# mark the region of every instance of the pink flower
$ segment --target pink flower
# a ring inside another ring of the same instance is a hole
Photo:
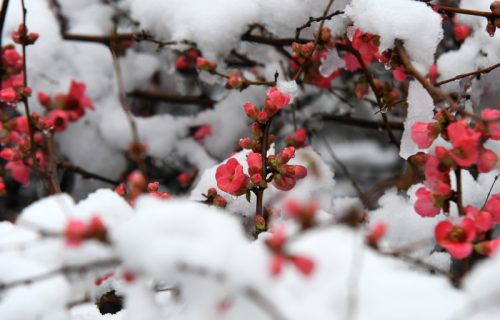
[[[300,148],[305,146],[306,141],[307,137],[307,131],[303,128],[299,128],[298,130],[293,133],[293,135],[285,137],[285,141],[288,146],[292,146],[296,148]]]
[[[442,221],[435,227],[435,237],[439,245],[448,250],[453,258],[458,259],[462,259],[467,257],[472,253],[473,247],[471,243],[475,237],[475,226],[473,221],[469,218],[466,217],[461,220],[460,225],[455,225],[448,220]]]
[[[346,53],[343,57],[343,59],[345,62],[346,67],[344,68],[347,70],[353,72],[361,68],[361,64],[360,66],[359,62],[355,56],[351,53]]]
[[[295,156],[295,148],[293,147],[287,147],[279,154],[278,154],[277,158],[280,162],[280,163],[284,164],[286,163]]]
[[[442,164],[440,158],[430,155],[429,155],[425,163],[425,176],[426,178],[425,183],[429,188],[434,189],[438,188],[441,183],[445,183],[449,185],[450,180],[449,175],[450,168]]]
[[[217,64],[206,59],[202,57],[198,57],[196,60],[196,67],[200,70],[209,71],[207,72],[215,71],[217,67]]]
[[[178,56],[175,63],[176,70],[181,71],[183,71],[189,68],[189,60],[187,56],[183,54],[183,55]]]
[[[492,151],[488,149],[482,148],[481,148],[479,153],[479,157],[477,163],[477,167],[479,172],[484,173],[491,171],[496,165],[498,158],[496,154]]]
[[[273,87],[268,90],[267,94],[267,98],[270,102],[273,105],[279,110],[286,106],[290,101],[291,97],[283,93],[275,87]]]
[[[89,109],[94,109],[93,103],[85,93],[86,87],[84,83],[77,82],[75,81],[71,81],[69,92],[65,103],[69,105],[69,109],[68,107],[65,108],[70,110],[77,109],[83,109],[87,108]]]
[[[417,144],[420,149],[425,149],[430,147],[439,134],[439,128],[437,123],[416,122],[411,128],[411,137],[413,141]]]
[[[7,103],[13,103],[18,101],[22,98],[21,97],[12,87],[7,87],[9,88],[2,89],[0,92],[0,101]]]
[[[29,181],[29,179],[30,169],[22,162],[24,161],[9,161],[5,166],[6,169],[11,171],[12,177],[14,180],[18,182],[24,186],[28,185]]]
[[[441,207],[436,206],[434,198],[432,193],[426,188],[423,187],[418,189],[416,193],[417,197],[414,207],[416,212],[423,217],[433,217],[440,213]]]
[[[64,232],[66,240],[66,244],[69,246],[79,246],[82,241],[84,240],[86,232],[87,232],[87,227],[86,223],[78,219],[70,219],[67,224]]]
[[[300,165],[282,165],[282,172],[284,173],[275,174],[272,182],[275,187],[280,190],[284,191],[288,191],[292,189],[295,185],[297,180],[304,178],[307,174],[307,169]]]
[[[259,112],[255,105],[253,103],[247,102],[246,104],[245,102],[244,109],[245,113],[250,119],[255,120],[257,119],[257,116]]]
[[[469,205],[464,208],[464,210],[466,213],[467,217],[471,218],[475,223],[476,229],[479,232],[484,232],[490,230],[493,226],[494,223],[493,218],[491,213],[486,211],[481,211],[477,210],[474,206]]]
[[[500,140],[500,110],[492,109],[486,109],[481,112],[481,116],[483,120],[487,123],[486,125],[487,131],[489,138],[490,138],[494,140]]]
[[[246,192],[247,187],[249,182],[249,177],[243,173],[243,168],[236,159],[232,158],[225,163],[219,166],[216,171],[216,175],[217,185],[221,190],[234,195],[240,195]]]
[[[290,198],[285,201],[284,205],[289,216],[293,218],[298,221],[301,225],[304,230],[310,227],[314,224],[314,219],[316,215],[318,209],[318,205],[316,201],[312,200],[305,203],[301,203],[291,198]]]
[[[461,119],[449,125],[447,129],[448,136],[452,144],[453,148],[449,153],[450,157],[461,167],[467,168],[477,162],[479,155],[479,146],[481,135],[481,133],[475,131],[469,127],[469,125],[465,119]]]
[[[437,79],[439,75],[438,71],[437,66],[436,64],[432,64],[429,69],[428,73],[430,82],[434,84],[437,82]]]
[[[64,131],[67,127],[69,119],[69,116],[67,112],[61,109],[55,109],[48,114],[48,119],[52,120],[54,125],[54,129],[57,133],[58,132]]]
[[[494,194],[489,199],[484,207],[484,210],[490,212],[493,216],[495,222],[500,222],[500,194]]]
[[[16,68],[21,68],[23,63],[22,58],[18,52],[14,49],[4,49],[2,53],[2,60],[6,68],[7,67]]]
[[[369,33],[364,33],[358,28],[353,35],[352,46],[357,50],[358,50],[364,62],[367,66],[376,58],[379,56],[378,47],[378,37]]]
[[[253,176],[255,174],[260,174],[262,170],[262,156],[260,153],[250,152],[247,157],[248,169],[249,174]]]
[[[406,80],[407,76],[405,69],[403,65],[402,65],[392,71],[394,79],[401,82]]]
[[[490,256],[498,252],[500,248],[500,237],[496,239],[490,241],[486,241],[479,243],[475,245],[475,250],[479,253],[488,256]]]
[[[311,275],[314,270],[315,266],[315,264],[313,260],[307,257],[295,255],[293,255],[289,257],[290,262],[305,276],[307,276]]]
[[[378,243],[382,237],[384,237],[386,233],[386,228],[387,230],[386,224],[382,222],[378,222],[371,228],[369,232],[366,236],[367,243],[374,247],[377,247]]]
[[[459,42],[463,42],[471,33],[471,31],[469,27],[467,25],[456,22],[456,19],[454,22],[454,33],[455,37]]]
[[[206,124],[201,126],[194,132],[193,137],[195,137],[193,138],[199,142],[202,142],[204,139],[212,134],[212,128],[210,124]]]

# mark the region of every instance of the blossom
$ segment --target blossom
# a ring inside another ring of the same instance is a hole
[[[283,93],[278,89],[275,87],[273,87],[268,90],[267,95],[267,100],[279,110],[286,106],[289,103],[291,98],[287,95]]]
[[[454,33],[455,37],[459,42],[463,42],[471,33],[471,30],[467,25],[458,23],[455,19],[453,23],[454,25]]]
[[[212,134],[212,128],[210,124],[206,124],[201,126],[194,132],[193,137],[195,137],[193,138],[199,142],[202,142],[204,139]]]
[[[287,146],[292,146],[296,148],[300,148],[305,146],[306,141],[307,137],[307,133],[306,129],[302,128],[298,128],[291,136],[286,136],[285,139]]]
[[[460,166],[466,168],[477,162],[479,155],[479,141],[481,137],[481,133],[477,132],[470,128],[466,120],[462,119],[451,124],[447,128],[447,133],[453,147],[449,153],[450,157]]]
[[[500,194],[493,194],[486,203],[484,207],[484,210],[490,212],[493,216],[495,222],[500,222]]]
[[[304,178],[307,174],[307,169],[300,165],[283,165],[282,173],[275,174],[272,182],[275,187],[280,190],[284,191],[288,191],[292,189],[295,185],[297,180]]]
[[[475,226],[473,220],[466,217],[461,220],[460,225],[455,225],[449,220],[442,221],[438,223],[435,229],[435,237],[439,245],[448,250],[452,257],[456,259],[462,259],[467,257],[472,253],[473,247],[471,243],[475,236]]]
[[[500,248],[500,238],[498,238],[488,241],[484,241],[475,245],[474,247],[476,252],[488,256],[490,256],[496,253]]]
[[[497,154],[492,151],[488,149],[482,148],[480,148],[479,155],[477,163],[477,167],[479,172],[484,173],[491,171],[496,165],[498,159]]]
[[[262,169],[262,156],[260,153],[250,152],[247,157],[248,168],[248,172],[250,175],[259,174],[261,173]]]
[[[469,205],[464,208],[465,214],[466,212],[467,217],[471,218],[475,223],[476,229],[477,231],[482,232],[490,230],[493,226],[494,223],[492,215],[490,212],[483,210],[479,211],[474,207],[470,205]]]
[[[64,131],[67,127],[68,122],[69,120],[69,116],[67,112],[63,110],[59,109],[55,109],[48,114],[48,119],[52,120],[54,125],[54,129],[57,133],[58,132]]]
[[[434,84],[437,82],[437,79],[439,75],[438,71],[437,66],[436,64],[432,64],[429,69],[428,74],[430,82]]]
[[[407,76],[405,69],[403,65],[400,65],[399,67],[392,71],[393,75],[393,76],[396,81],[400,81],[401,82],[406,80]]]
[[[415,122],[411,128],[411,137],[413,141],[417,144],[420,149],[424,149],[429,148],[437,137],[439,133],[438,123]]]
[[[416,193],[417,199],[414,206],[416,212],[423,217],[433,217],[440,213],[442,207],[436,206],[433,195],[427,188],[423,187],[418,189]]]
[[[377,222],[370,230],[366,237],[367,242],[373,247],[377,247],[378,243],[382,237],[386,234],[386,230],[387,228],[385,223],[381,222]]]
[[[486,109],[481,112],[481,117],[486,123],[487,136],[492,139],[495,140],[500,140],[500,110],[492,109]]]
[[[29,181],[29,179],[30,169],[23,163],[24,162],[20,160],[18,161],[10,161],[6,163],[5,168],[6,169],[11,171],[12,178],[24,186],[28,185]]]
[[[234,195],[240,195],[246,192],[247,187],[249,182],[249,177],[243,173],[243,168],[236,159],[232,158],[225,163],[219,166],[216,171],[216,177],[217,185],[221,190]]]
[[[8,103],[13,103],[18,101],[22,98],[21,97],[12,87],[7,87],[9,88],[2,89],[0,92],[0,101]]]
[[[200,70],[208,71],[211,72],[216,70],[217,66],[217,64],[202,57],[198,57],[196,60],[196,67]]]
[[[79,246],[82,240],[84,239],[86,231],[87,231],[87,227],[86,223],[78,219],[70,219],[66,225],[65,232],[64,232],[66,240],[66,244],[69,246]]]

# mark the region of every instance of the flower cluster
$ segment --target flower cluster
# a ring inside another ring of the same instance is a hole
[[[437,137],[440,136],[451,144],[450,148],[439,146],[434,149],[436,155],[426,155],[425,168],[425,186],[417,190],[416,194],[415,211],[423,217],[433,217],[439,214],[442,209],[449,212],[449,201],[456,201],[459,205],[460,220],[455,223],[448,220],[440,222],[437,226],[435,232],[436,240],[443,248],[447,249],[454,258],[461,259],[469,256],[473,252],[474,243],[478,244],[478,252],[488,254],[492,248],[487,241],[485,233],[492,229],[495,223],[500,222],[500,194],[493,195],[486,203],[483,208],[478,209],[470,205],[460,208],[461,202],[460,195],[452,190],[450,184],[450,172],[455,169],[458,173],[462,169],[471,170],[481,173],[489,172],[497,163],[497,154],[483,146],[488,139],[500,140],[500,110],[484,109],[474,127],[466,118],[458,119],[447,111],[438,112],[435,116],[436,121],[430,123],[418,122],[413,125],[411,132],[412,140],[421,148],[429,148]]]
[[[291,71],[294,75],[302,66],[304,75],[304,82],[311,84],[319,88],[329,89],[331,85],[331,81],[340,75],[340,70],[334,70],[328,75],[322,75],[319,70],[322,63],[328,56],[330,52],[334,47],[335,43],[331,35],[331,30],[326,27],[321,29],[320,33],[315,35],[315,37],[319,38],[315,49],[313,41],[304,44],[294,43],[292,45],[293,54],[289,62]]]
[[[308,257],[300,255],[296,255],[287,253],[285,249],[286,241],[287,240],[283,229],[280,229],[273,231],[271,237],[267,238],[265,243],[273,255],[270,264],[270,272],[272,276],[277,276],[281,274],[283,267],[286,262],[292,263],[299,272],[305,276],[311,275],[315,268],[315,264],[313,260]]]
[[[82,241],[87,240],[94,239],[103,242],[107,242],[107,231],[106,227],[99,216],[93,216],[88,223],[78,219],[72,219],[67,222],[64,234],[65,235],[66,245],[76,247],[80,245]]]
[[[43,92],[39,92],[38,97],[40,104],[46,108],[48,114],[47,115],[48,119],[52,120],[54,124],[54,130],[57,132],[65,130],[69,121],[74,122],[80,119],[85,113],[85,109],[94,109],[93,103],[85,93],[86,87],[84,83],[73,81],[71,81],[70,87],[68,93],[60,93],[51,98],[50,96]]]
[[[200,54],[199,50],[192,48],[180,53],[175,62],[175,66],[177,71],[184,72],[188,71],[193,70],[197,63],[197,60],[200,55]]]
[[[206,194],[202,195],[207,199],[203,202],[206,204],[221,208],[225,208],[227,204],[227,202],[222,196],[218,194],[216,189],[214,188],[209,188]]]
[[[173,197],[168,193],[159,191],[159,182],[154,182],[148,183],[144,175],[139,171],[134,171],[127,176],[127,181],[121,183],[115,188],[115,192],[127,200],[129,204],[133,205],[137,197],[146,192],[155,197],[161,199],[170,199]]]

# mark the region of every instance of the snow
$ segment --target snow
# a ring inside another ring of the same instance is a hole
[[[402,40],[410,56],[411,60],[427,70],[434,60],[434,54],[438,44],[443,37],[443,33],[441,25],[441,17],[424,3],[410,0],[386,0],[382,2],[367,0],[353,0],[346,10],[347,16],[351,18],[355,26],[366,32],[372,33],[380,36],[380,42],[379,51],[382,52],[389,48],[393,48],[395,40]]]
[[[407,118],[404,123],[404,130],[400,150],[400,156],[405,159],[419,151],[418,146],[413,141],[411,137],[411,127],[417,122],[432,122],[434,114],[434,104],[432,98],[419,82],[413,79],[410,83],[407,101],[408,101],[408,111]]]

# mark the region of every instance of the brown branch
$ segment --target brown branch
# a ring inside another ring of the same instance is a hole
[[[129,94],[134,97],[148,100],[166,102],[170,103],[189,104],[196,104],[208,108],[213,108],[215,101],[201,96],[185,96],[174,94],[170,94],[162,92],[156,91],[135,90]]]
[[[339,48],[351,52],[356,58],[361,67],[362,70],[368,82],[368,83],[374,94],[380,111],[385,110],[386,106],[382,100],[381,94],[377,88],[373,77],[368,67],[365,63],[361,55],[357,50],[352,47],[352,43],[348,46],[336,46]],[[393,133],[392,128],[385,113],[381,112],[382,119],[390,140],[392,144],[399,148],[400,143]]]
[[[295,39],[299,39],[301,31],[306,28],[311,27],[312,23],[314,22],[318,22],[326,20],[330,20],[335,16],[339,15],[344,14],[344,11],[337,10],[335,12],[328,15],[314,18],[315,17],[309,17],[309,20],[303,25],[297,28],[296,27],[296,32]]]
[[[59,160],[61,161],[58,161],[58,165],[63,169],[67,171],[75,173],[80,175],[85,179],[93,179],[97,180],[113,185],[117,185],[121,182],[119,181],[110,179],[94,173],[88,171],[80,167],[75,165],[68,161],[63,160]]]
[[[360,200],[365,208],[371,208],[371,203],[369,199],[363,191],[359,185],[356,180],[347,167],[337,156],[328,142],[324,137],[320,135],[315,133],[315,136],[321,139],[327,151],[335,162],[340,168],[344,174],[351,182]]]
[[[305,56],[304,63],[300,64],[299,68],[295,74],[292,78],[292,81],[298,80],[300,76],[304,70],[304,66],[306,65],[313,55],[317,48],[321,37],[321,31],[324,25],[325,20],[323,18],[320,23],[314,42],[313,47],[310,53],[306,58]],[[329,0],[329,1],[326,7],[323,12],[323,16],[321,17],[326,17],[333,3],[333,0]],[[296,36],[296,40],[300,37]]]
[[[60,274],[81,273],[89,271],[95,268],[109,267],[114,266],[121,262],[117,259],[112,259],[108,260],[99,261],[83,265],[77,266],[68,266],[56,269],[30,278],[22,279],[4,283],[0,283],[0,291],[12,289],[12,288],[23,285],[28,285],[51,278]]]
[[[0,13],[0,51],[2,47],[3,30],[5,23],[7,11],[8,10],[9,0],[3,0]],[[0,73],[3,74],[3,59],[0,59]],[[0,81],[0,91],[2,88],[2,81]]]
[[[318,117],[323,120],[329,121],[338,122],[342,124],[356,126],[365,128],[378,130],[384,127],[385,124],[381,122],[368,120],[367,119],[353,118],[349,116],[341,115],[336,115],[325,113],[318,113],[313,115],[313,117]],[[404,130],[404,125],[400,122],[389,122],[389,124],[393,130]]]
[[[452,78],[438,82],[434,85],[436,86],[440,86],[444,84],[470,76],[476,76],[482,74],[488,73],[499,67],[500,67],[500,62],[496,64],[486,68],[471,72],[468,73],[460,74]]]
[[[498,15],[492,12],[488,12],[473,10],[458,8],[446,6],[429,4],[435,6],[437,6],[440,10],[451,13],[455,13],[469,15],[485,17],[485,18],[492,19],[500,18],[500,15]]]
[[[126,93],[123,81],[121,69],[117,56],[114,50],[114,44],[110,45],[110,50],[112,57],[119,94],[119,100],[123,110],[125,114],[131,130],[132,136],[132,143],[131,147],[132,155],[137,164],[138,168],[142,172],[143,176],[147,179],[147,170],[145,165],[143,152],[140,150],[141,148],[137,126],[132,113],[130,106],[128,102]]]

